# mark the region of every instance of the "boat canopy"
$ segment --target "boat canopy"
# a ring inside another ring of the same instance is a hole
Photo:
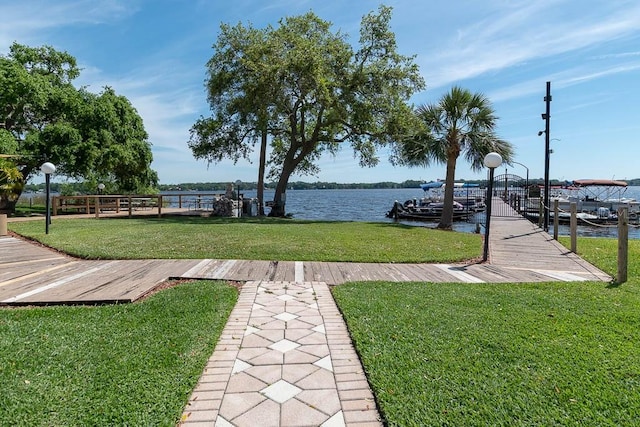
[[[590,186],[603,186],[622,187],[626,187],[628,186],[627,182],[619,180],[597,179],[581,179],[579,180],[574,180],[573,183],[574,185],[583,187]]]
[[[431,181],[431,182],[420,184],[420,187],[425,191],[432,188],[439,188],[443,186],[444,185],[444,181]]]
[[[441,188],[445,183],[445,181],[432,181],[420,184],[420,187],[425,191],[435,188]],[[455,182],[453,187],[457,189],[462,188],[475,188],[479,187],[479,184],[475,183],[461,182]]]

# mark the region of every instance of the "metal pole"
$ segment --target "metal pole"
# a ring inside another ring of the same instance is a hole
[[[45,233],[49,235],[50,216],[51,212],[50,211],[50,174],[45,174],[46,190],[46,208],[45,223],[46,221],[45,229]]]
[[[485,235],[484,240],[483,261],[486,262],[488,258],[489,242],[489,234],[490,224],[493,190],[494,168],[490,168],[490,173],[488,187],[488,201],[485,213],[486,217],[485,224]]]
[[[548,232],[549,228],[550,188],[549,176],[550,150],[550,113],[551,91],[551,82],[547,81],[546,84],[546,95],[544,99],[546,105],[545,116],[545,180],[544,184],[545,188],[544,203],[544,231]]]

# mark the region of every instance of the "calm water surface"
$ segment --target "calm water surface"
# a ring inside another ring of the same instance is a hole
[[[386,218],[385,214],[390,210],[396,200],[403,202],[410,199],[423,197],[423,190],[419,189],[364,189],[342,190],[287,190],[286,211],[295,218],[300,219],[339,221],[394,222],[393,219]],[[602,227],[579,226],[579,232],[580,236],[603,237],[617,237],[617,230],[616,226]],[[472,217],[466,222],[454,222],[454,229],[458,231],[471,232],[476,230],[476,224],[484,224],[484,215],[480,213]],[[434,228],[438,223],[432,222],[400,221],[402,223],[414,226],[430,227]],[[640,187],[629,187],[624,197],[632,197],[640,200]],[[629,237],[635,239],[640,238],[640,229],[631,227]],[[569,226],[560,225],[558,231],[559,235],[569,235]],[[247,191],[241,190],[245,197],[256,197],[255,190]],[[273,190],[265,190],[265,200],[273,200]],[[550,234],[553,229],[551,224]]]

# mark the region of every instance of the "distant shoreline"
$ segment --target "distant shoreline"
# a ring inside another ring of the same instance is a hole
[[[354,183],[319,182],[306,182],[300,181],[290,182],[287,187],[288,190],[363,189],[420,189],[420,184],[427,182],[424,180],[408,180],[401,182]],[[199,183],[161,184],[156,188],[161,192],[180,191],[221,192],[225,192],[229,184],[233,184],[235,189],[235,182],[201,182]],[[29,184],[25,186],[24,193],[30,192],[34,193],[40,190],[44,191],[45,183],[39,184]],[[257,182],[242,182],[240,186],[242,190],[248,191],[257,189]],[[55,192],[59,192],[61,185],[74,187],[75,183],[68,183],[62,184],[53,182],[50,189]],[[486,187],[486,180],[456,180],[456,182],[462,182],[478,184],[482,187]],[[640,186],[640,178],[629,180],[624,180],[629,187],[636,186]],[[556,186],[566,184],[566,181],[552,179],[549,185]],[[530,179],[530,185],[544,185],[543,179]],[[273,191],[277,183],[270,182],[265,184],[265,189]],[[83,184],[76,184],[79,186]]]

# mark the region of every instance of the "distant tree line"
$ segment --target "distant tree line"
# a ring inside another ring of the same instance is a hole
[[[419,184],[423,182],[419,180],[407,180],[399,183],[393,182],[361,183],[342,183],[318,181],[316,182],[303,182],[301,181],[289,182],[288,189],[298,190],[321,189],[376,189],[399,188],[419,188]],[[162,185],[158,186],[160,191],[190,191],[194,190],[203,191],[224,191],[230,182],[216,182],[214,183],[189,183]],[[257,182],[243,182],[240,189],[246,189],[255,190],[258,186]],[[277,182],[269,182],[264,184],[266,189],[275,189]]]
[[[314,182],[306,182],[300,181],[290,182],[288,189],[293,190],[343,189],[391,189],[420,188],[420,184],[426,182],[423,180],[407,180],[400,182],[392,182],[388,181],[372,183],[341,183],[320,181]],[[196,182],[198,183],[159,184],[156,190],[165,192],[176,191],[191,191],[222,192],[226,191],[227,187],[231,182]],[[51,182],[51,191],[67,195],[80,194],[97,194],[97,189],[90,183],[61,183]],[[28,192],[45,191],[45,183],[25,185],[24,190]],[[240,185],[242,190],[257,190],[257,182],[244,182]],[[459,180],[455,181],[477,184],[481,187],[486,187],[487,180]],[[571,182],[555,179],[551,179],[549,185],[554,186],[567,185]],[[529,181],[530,186],[543,186],[545,181],[541,178],[535,179]],[[640,186],[640,178],[630,180],[626,180],[629,186]],[[265,184],[265,189],[275,189],[276,182],[269,182]]]
[[[425,181],[419,180],[406,180],[402,182],[354,183],[342,183],[318,181],[316,182],[307,182],[297,181],[289,183],[288,189],[301,190],[332,189],[386,189],[417,188]],[[157,190],[166,192],[173,191],[193,191],[222,192],[226,191],[228,185],[234,182],[198,182],[196,183],[164,184],[158,185]],[[87,183],[55,183],[51,184],[51,191],[69,195],[76,194],[94,194],[98,192],[96,187]],[[32,192],[44,191],[45,187],[44,183],[38,184],[29,184],[25,185],[25,191]],[[257,182],[244,182],[240,185],[242,190],[257,190]],[[269,182],[265,184],[265,189],[274,189],[277,183],[273,182]]]

